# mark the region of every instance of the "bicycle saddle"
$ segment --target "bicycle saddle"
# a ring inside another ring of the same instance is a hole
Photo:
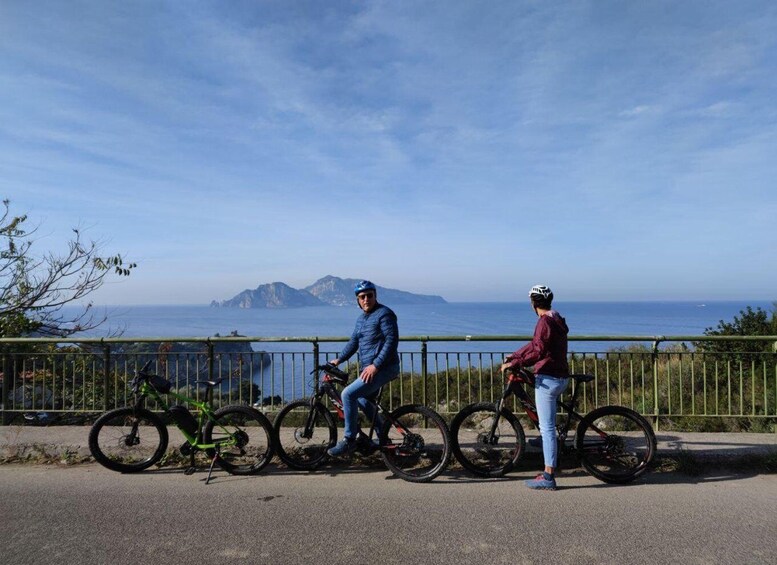
[[[204,384],[208,386],[209,387],[215,387],[219,385],[223,380],[223,378],[220,378],[214,381],[204,380],[200,380],[196,381],[196,384]]]

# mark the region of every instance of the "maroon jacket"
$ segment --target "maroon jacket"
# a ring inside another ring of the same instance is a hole
[[[528,367],[534,365],[534,374],[543,374],[558,377],[566,377],[570,374],[567,359],[567,335],[569,330],[565,320],[558,312],[551,310],[550,312],[540,317],[536,325],[532,341],[509,356],[504,360],[512,367]]]

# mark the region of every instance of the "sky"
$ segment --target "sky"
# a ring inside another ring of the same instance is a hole
[[[548,284],[563,300],[771,300],[777,298],[777,228],[777,4],[771,1],[432,1],[58,2],[0,1],[0,195],[37,230],[34,249],[41,253],[60,249],[77,226],[108,254],[118,253],[139,265],[130,277],[110,280],[91,297],[98,304],[206,304],[276,280],[299,289],[326,275],[370,279],[384,287],[441,295],[449,301],[523,301],[532,284]]]

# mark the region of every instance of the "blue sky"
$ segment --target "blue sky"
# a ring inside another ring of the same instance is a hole
[[[758,2],[464,2],[448,0],[436,2],[101,2],[0,2],[0,193],[39,226],[37,248],[41,251],[60,247],[74,225],[140,265],[130,278],[105,285],[93,298],[103,304],[208,303],[273,280],[302,287],[327,274],[370,279],[384,286],[442,295],[449,300],[524,300],[528,286],[545,282],[567,300],[776,299],[777,189],[777,4]]]

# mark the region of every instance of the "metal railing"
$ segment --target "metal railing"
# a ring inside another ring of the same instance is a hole
[[[40,339],[0,338],[0,372],[2,376],[2,422],[7,423],[13,415],[27,411],[70,412],[100,412],[132,401],[128,384],[137,369],[151,359],[153,369],[193,396],[199,394],[198,380],[224,379],[215,397],[216,404],[249,403],[272,413],[291,399],[311,395],[314,378],[308,374],[317,365],[336,356],[345,337],[279,337],[216,337],[199,339],[187,338]],[[652,418],[735,418],[762,419],[777,418],[777,336],[722,337],[718,336],[570,336],[570,368],[573,373],[592,373],[596,378],[583,389],[580,409],[584,412],[605,404],[622,404]],[[503,356],[529,340],[532,336],[417,336],[400,338],[401,374],[384,391],[383,401],[392,408],[408,402],[423,403],[448,416],[468,403],[498,399],[505,380],[499,370]],[[594,344],[613,345],[604,351],[584,351]],[[730,352],[732,342],[742,349],[751,343],[753,351]],[[345,367],[356,375],[355,362]],[[724,342],[718,351],[714,342]],[[705,344],[702,349],[688,344]]]

